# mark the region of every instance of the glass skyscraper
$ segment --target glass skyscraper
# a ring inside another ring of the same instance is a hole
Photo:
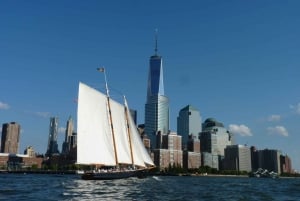
[[[190,105],[187,105],[187,106],[180,110],[179,115],[177,118],[177,131],[178,135],[181,135],[183,140],[182,141],[184,146],[182,147],[186,147],[190,135],[193,140],[199,139],[199,134],[202,130],[202,121],[199,110],[194,107]]]
[[[50,120],[49,133],[48,144],[47,153],[46,151],[46,156],[50,156],[54,155],[59,154],[57,141],[58,131],[58,118],[56,117],[51,117]]]
[[[165,134],[169,132],[169,99],[165,96],[164,91],[163,72],[162,61],[162,57],[157,54],[157,36],[156,38],[155,55],[150,57],[150,65],[148,77],[147,96],[145,107],[145,132],[151,141],[151,147],[156,149],[156,135],[159,131],[160,133]]]

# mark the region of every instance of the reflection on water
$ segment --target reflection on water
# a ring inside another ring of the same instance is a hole
[[[138,186],[144,181],[136,178],[129,178],[131,179],[111,180],[104,181],[98,180],[95,181],[91,180],[80,180],[82,179],[69,180],[63,183],[64,190],[63,195],[64,199],[69,200],[67,199],[78,200],[89,200],[93,199],[110,200],[114,199],[124,200],[128,200],[128,197],[131,197],[131,194],[141,194],[139,187]]]
[[[190,200],[213,201],[227,200],[236,201],[280,201],[285,200],[296,201],[300,201],[300,179],[273,179],[251,178],[229,177],[160,177],[156,176],[143,179],[134,178],[104,181],[82,180],[76,175],[29,175],[0,174],[0,200],[40,200],[44,201],[51,200],[77,201],[98,200],[136,200],[140,201],[165,200]]]

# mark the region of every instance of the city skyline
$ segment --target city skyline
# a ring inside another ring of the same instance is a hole
[[[223,123],[225,127],[235,134],[237,144],[255,145],[259,149],[267,148],[280,150],[291,157],[293,168],[300,170],[300,151],[297,147],[300,140],[299,131],[300,112],[299,75],[299,41],[297,40],[300,30],[297,25],[300,19],[299,9],[300,2],[288,2],[276,1],[227,2],[215,1],[191,1],[187,4],[170,1],[161,2],[153,1],[146,4],[133,1],[117,3],[92,1],[85,3],[79,1],[23,2],[3,2],[0,11],[1,39],[0,82],[2,95],[0,97],[0,123],[17,122],[21,125],[20,148],[21,153],[27,146],[32,145],[37,152],[44,153],[48,143],[49,127],[49,118],[53,116],[59,117],[59,151],[65,135],[65,125],[70,115],[76,123],[76,101],[78,81],[83,81],[100,90],[104,90],[104,79],[96,72],[96,68],[103,66],[107,69],[108,81],[112,97],[114,89],[121,89],[130,103],[129,107],[138,111],[137,124],[144,123],[144,107],[146,102],[147,80],[149,56],[153,54],[154,30],[158,28],[159,50],[164,59],[164,81],[165,91],[170,101],[170,129],[176,132],[176,120],[179,110],[189,104],[198,108],[203,120],[212,117]]]

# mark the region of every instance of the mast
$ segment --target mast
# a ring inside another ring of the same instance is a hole
[[[102,72],[104,73],[105,81],[106,92],[107,98],[108,109],[110,122],[112,134],[113,144],[114,148],[114,152],[116,163],[117,168],[119,166],[118,162],[118,158],[116,148],[115,136],[114,131],[112,117],[110,103],[110,99],[108,87],[106,75],[105,68],[103,67],[99,68],[97,68],[97,71]]]
[[[158,29],[155,29],[155,56],[157,56],[158,48]]]
[[[132,147],[131,132],[129,127],[130,127],[129,125],[128,108],[127,102],[125,96],[123,96],[125,105],[125,113],[127,125],[127,129],[128,137],[130,147],[131,161],[133,167],[134,165],[134,160]]]

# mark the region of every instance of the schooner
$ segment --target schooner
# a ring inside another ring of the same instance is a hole
[[[96,69],[104,74],[105,80],[106,93],[101,92],[81,82],[79,84],[78,98],[77,119],[77,164],[90,165],[96,166],[97,169],[86,172],[82,175],[82,179],[118,179],[139,176],[150,168],[155,166],[142,141],[139,133],[131,115],[129,109],[125,96],[124,97],[124,103],[122,104],[112,99],[109,95],[105,69],[103,68]]]

